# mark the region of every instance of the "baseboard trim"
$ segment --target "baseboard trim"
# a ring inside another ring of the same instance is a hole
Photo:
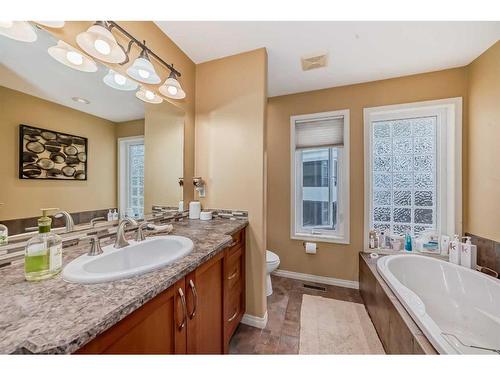
[[[307,281],[329,285],[337,286],[355,289],[359,289],[359,281],[354,281],[334,278],[301,273],[290,271],[285,270],[277,269],[272,274],[277,276],[294,279],[305,281]]]
[[[268,319],[268,314],[266,310],[264,317],[261,317],[255,316],[248,314],[244,314],[242,318],[241,323],[247,325],[257,328],[262,329],[266,327]]]

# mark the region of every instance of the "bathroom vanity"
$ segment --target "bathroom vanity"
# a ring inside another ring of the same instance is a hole
[[[146,354],[219,354],[227,352],[229,341],[245,311],[245,229],[248,223],[245,218],[234,220],[217,218],[210,221],[184,220],[173,223],[174,228],[171,234],[190,238],[194,244],[192,252],[172,264],[157,270],[131,278],[103,283],[85,285],[65,282],[60,276],[37,283],[24,282],[22,262],[0,269],[0,293],[1,307],[0,326],[5,327],[0,333],[0,353],[9,353]],[[85,243],[64,248],[64,264],[87,252],[89,244]]]

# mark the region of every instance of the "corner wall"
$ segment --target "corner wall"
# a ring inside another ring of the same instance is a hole
[[[265,251],[266,247],[265,230],[265,187],[264,182],[265,120],[267,93],[267,54],[265,48],[203,63],[196,66],[196,164],[196,175],[201,177],[207,182],[206,198],[200,199],[204,208],[248,209],[250,226],[247,230],[246,275],[246,296],[247,314],[263,317],[266,311],[265,286]]]
[[[468,67],[469,79],[468,95],[469,99],[469,112],[468,123],[466,128],[468,155],[466,163],[467,173],[464,177],[467,181],[465,231],[500,243],[500,154],[499,150],[500,132],[500,41],[499,41],[471,63]]]

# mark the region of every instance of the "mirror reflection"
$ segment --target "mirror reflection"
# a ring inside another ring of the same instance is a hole
[[[182,187],[179,182],[183,175],[184,113],[180,108],[166,101],[156,104],[144,102],[148,94],[138,83],[75,51],[73,47],[56,39],[44,30],[34,27],[37,37],[36,42],[28,43],[0,37],[0,121],[3,140],[0,155],[2,162],[2,182],[0,192],[0,222],[7,227],[9,236],[35,231],[41,208],[52,208],[53,227],[56,232],[68,232],[90,227],[115,224],[117,219],[124,217],[142,218],[151,214],[153,205],[173,210],[182,209]]]

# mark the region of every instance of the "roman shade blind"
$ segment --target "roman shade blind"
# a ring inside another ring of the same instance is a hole
[[[295,122],[295,149],[302,149],[316,147],[336,147],[343,146],[344,142],[344,116],[336,116],[338,117],[333,117],[310,120],[301,120]]]

